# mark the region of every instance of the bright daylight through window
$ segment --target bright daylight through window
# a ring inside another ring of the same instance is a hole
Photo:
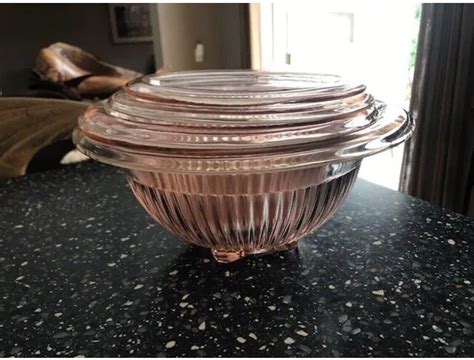
[[[380,4],[366,2],[333,4],[316,2],[303,5],[288,3],[260,4],[260,39],[261,43],[260,68],[268,70],[288,70],[338,74],[350,78],[362,81],[368,85],[369,92],[389,103],[398,104],[408,109],[419,25],[421,4],[395,2]],[[368,158],[363,161],[359,176],[363,178],[398,191],[399,178],[403,153],[403,144],[391,150]]]

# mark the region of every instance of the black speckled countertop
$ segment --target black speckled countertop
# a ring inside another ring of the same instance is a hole
[[[215,262],[207,250],[182,242],[153,222],[136,202],[119,170],[93,162],[0,182],[0,356],[353,356],[474,356],[474,224],[466,218],[359,179],[345,203],[332,220],[302,241],[298,251],[248,258],[228,265]]]

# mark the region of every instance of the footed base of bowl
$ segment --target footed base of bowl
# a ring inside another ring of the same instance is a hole
[[[212,255],[218,262],[223,263],[228,263],[236,261],[244,257],[249,256],[256,255],[254,256],[268,254],[276,252],[287,251],[297,248],[298,240],[276,247],[260,249],[255,249],[251,250],[247,249],[231,250],[225,250],[211,249]]]

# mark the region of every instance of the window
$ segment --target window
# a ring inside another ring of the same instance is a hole
[[[268,70],[287,70],[337,74],[366,83],[370,93],[388,103],[396,104],[408,108],[414,62],[414,54],[419,25],[420,4],[402,2],[377,4],[373,3],[308,3],[302,4],[288,3],[260,4],[260,68]],[[365,159],[358,176],[393,189],[398,189],[403,150],[403,145],[388,151]]]

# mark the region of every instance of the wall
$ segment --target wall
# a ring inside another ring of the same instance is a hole
[[[154,19],[158,21],[161,48],[164,67],[169,70],[212,69],[237,69],[250,67],[249,40],[248,4],[202,4],[173,4],[167,3],[156,5],[155,10],[159,15]],[[201,63],[195,61],[194,51],[197,42],[201,42],[204,46],[204,59]],[[156,30],[157,25],[153,24]]]
[[[113,44],[110,26],[108,4],[0,4],[0,91],[5,95],[20,93],[27,89],[32,67],[39,50],[55,42],[60,41],[78,46],[107,62],[142,72],[150,72],[153,68],[153,43]]]

